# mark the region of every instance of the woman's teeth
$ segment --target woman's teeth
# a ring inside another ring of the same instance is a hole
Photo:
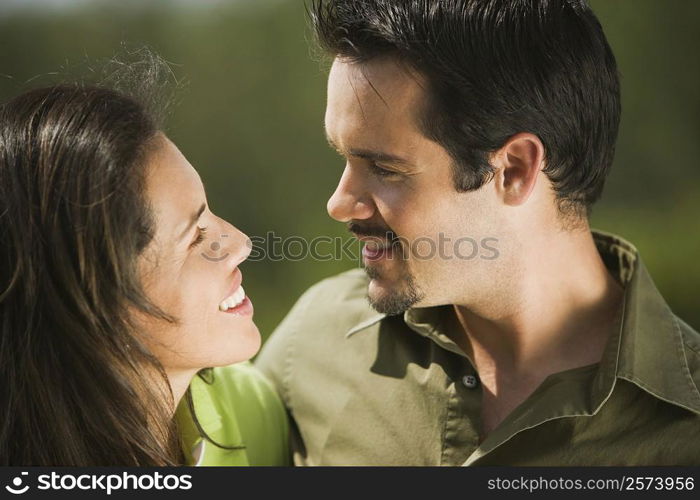
[[[236,307],[244,301],[246,297],[245,292],[242,286],[238,286],[240,287],[230,296],[222,301],[219,306],[219,310],[223,312]]]

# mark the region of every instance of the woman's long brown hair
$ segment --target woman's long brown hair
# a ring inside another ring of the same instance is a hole
[[[0,106],[0,412],[0,465],[67,466],[123,465],[172,465],[180,460],[179,444],[172,422],[172,399],[162,367],[140,341],[128,311],[136,310],[173,320],[149,303],[138,282],[137,259],[153,237],[153,225],[144,191],[146,161],[157,143],[158,126],[140,102],[119,92],[100,87],[77,85],[56,86],[29,91]]]

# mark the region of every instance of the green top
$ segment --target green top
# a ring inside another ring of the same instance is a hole
[[[362,464],[379,465],[700,465],[700,335],[672,313],[653,283],[634,246],[613,235],[593,231],[596,245],[609,271],[625,288],[621,328],[609,338],[601,362],[552,374],[479,444],[482,390],[472,363],[445,332],[455,327],[453,307],[412,308],[401,316],[387,316],[372,311],[366,299],[367,279],[362,270],[354,270],[321,282],[305,293],[266,344],[257,363],[277,387],[296,424],[291,437],[295,463],[314,465]]]
[[[237,446],[242,448],[231,450],[223,449],[201,438],[191,417],[184,397],[177,410],[176,415],[182,438],[183,448],[188,465],[219,466],[231,465],[246,466],[281,466],[290,464],[288,437],[288,420],[283,406],[269,381],[249,363],[244,363],[213,369],[213,380],[210,385],[197,376],[192,380],[191,387],[195,412],[201,426],[213,441],[226,446]]]

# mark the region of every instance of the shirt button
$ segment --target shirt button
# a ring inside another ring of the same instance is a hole
[[[466,375],[462,378],[462,382],[464,386],[471,389],[477,387],[478,384],[478,380],[475,376],[471,375]]]

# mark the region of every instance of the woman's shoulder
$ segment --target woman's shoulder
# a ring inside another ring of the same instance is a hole
[[[214,368],[205,378],[195,377],[191,385],[197,414],[214,412],[223,427],[237,427],[246,449],[250,465],[285,465],[289,463],[288,435],[288,423],[286,411],[271,382],[256,368],[249,361],[232,365]]]
[[[273,386],[263,373],[247,361],[241,363],[220,367],[213,368],[211,372],[210,391],[230,394],[236,398],[244,398],[247,400],[252,400],[261,404],[269,404],[270,401],[276,401],[279,399]]]

